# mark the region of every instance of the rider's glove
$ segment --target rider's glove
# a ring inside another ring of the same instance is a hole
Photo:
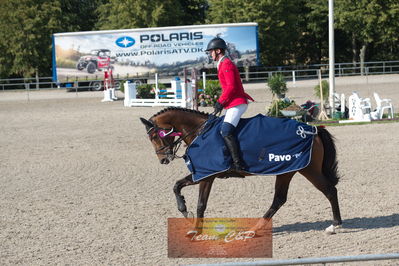
[[[219,102],[216,102],[214,105],[214,111],[216,114],[220,113],[223,109],[222,103],[221,105]]]

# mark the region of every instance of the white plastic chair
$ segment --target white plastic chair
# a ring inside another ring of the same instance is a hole
[[[355,97],[355,98],[359,99],[361,108],[363,112],[363,114],[370,114],[372,109],[371,107],[371,103],[370,98],[360,98],[360,97],[357,92],[353,92],[353,94]]]
[[[334,97],[335,109],[336,109],[340,108],[340,112],[344,113],[345,111],[346,101],[345,96],[344,94],[334,93]]]
[[[393,118],[394,116],[394,109],[392,104],[391,99],[381,99],[378,94],[379,93],[374,92],[374,94],[373,94],[377,105],[376,110],[378,119],[382,119],[385,110],[389,111],[388,116],[389,118]]]

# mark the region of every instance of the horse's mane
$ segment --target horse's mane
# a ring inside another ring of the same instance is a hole
[[[154,118],[159,115],[169,111],[179,111],[191,113],[208,117],[209,115],[209,113],[207,113],[200,111],[190,109],[179,107],[168,107],[164,109],[153,115],[150,119]]]

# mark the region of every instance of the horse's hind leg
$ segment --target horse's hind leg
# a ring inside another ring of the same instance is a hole
[[[321,172],[311,168],[311,164],[309,166],[299,171],[303,175],[319,190],[324,194],[329,201],[331,205],[333,214],[333,225],[336,226],[341,225],[342,223],[340,212],[336,187],[324,176]]]
[[[292,178],[296,172],[295,171],[276,176],[275,187],[275,192],[273,201],[271,206],[268,211],[267,211],[263,217],[264,218],[272,218],[273,216],[286,201],[287,199],[287,195],[290,182]]]
[[[181,189],[187,186],[191,185],[198,184],[198,183],[192,181],[192,176],[191,174],[177,181],[175,185],[174,186],[173,190],[175,194],[177,202],[178,209],[183,215],[183,216],[187,218],[188,214],[186,206],[186,203],[183,195],[181,195]]]

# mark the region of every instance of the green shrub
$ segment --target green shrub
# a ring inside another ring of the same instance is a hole
[[[323,80],[322,82],[323,94],[323,101],[326,102],[328,101],[329,95],[329,84],[327,80]],[[320,86],[319,84],[314,87],[314,95],[321,99],[320,94]]]
[[[136,91],[137,89],[137,98],[146,99],[154,99],[155,97],[155,93],[154,88],[156,87],[152,84],[144,84],[137,86]]]
[[[119,84],[120,84],[119,89],[123,94],[124,92],[124,86],[126,85],[124,85],[126,81],[127,80],[121,80]]]
[[[273,95],[273,96],[277,96],[280,97],[285,94],[288,90],[284,76],[280,73],[278,73],[273,75],[268,79],[267,84]]]
[[[137,85],[136,91],[137,89],[137,98],[146,99],[154,99],[155,97],[155,84],[142,84],[138,86]],[[158,89],[165,89],[166,87],[164,84],[160,83],[158,85]]]
[[[142,99],[154,99],[155,97],[155,84],[142,84],[136,87],[137,94],[136,97]],[[124,85],[126,81],[126,80],[120,82],[120,90],[123,94],[124,92]],[[166,88],[165,84],[159,83],[158,86],[159,89],[164,89]]]

